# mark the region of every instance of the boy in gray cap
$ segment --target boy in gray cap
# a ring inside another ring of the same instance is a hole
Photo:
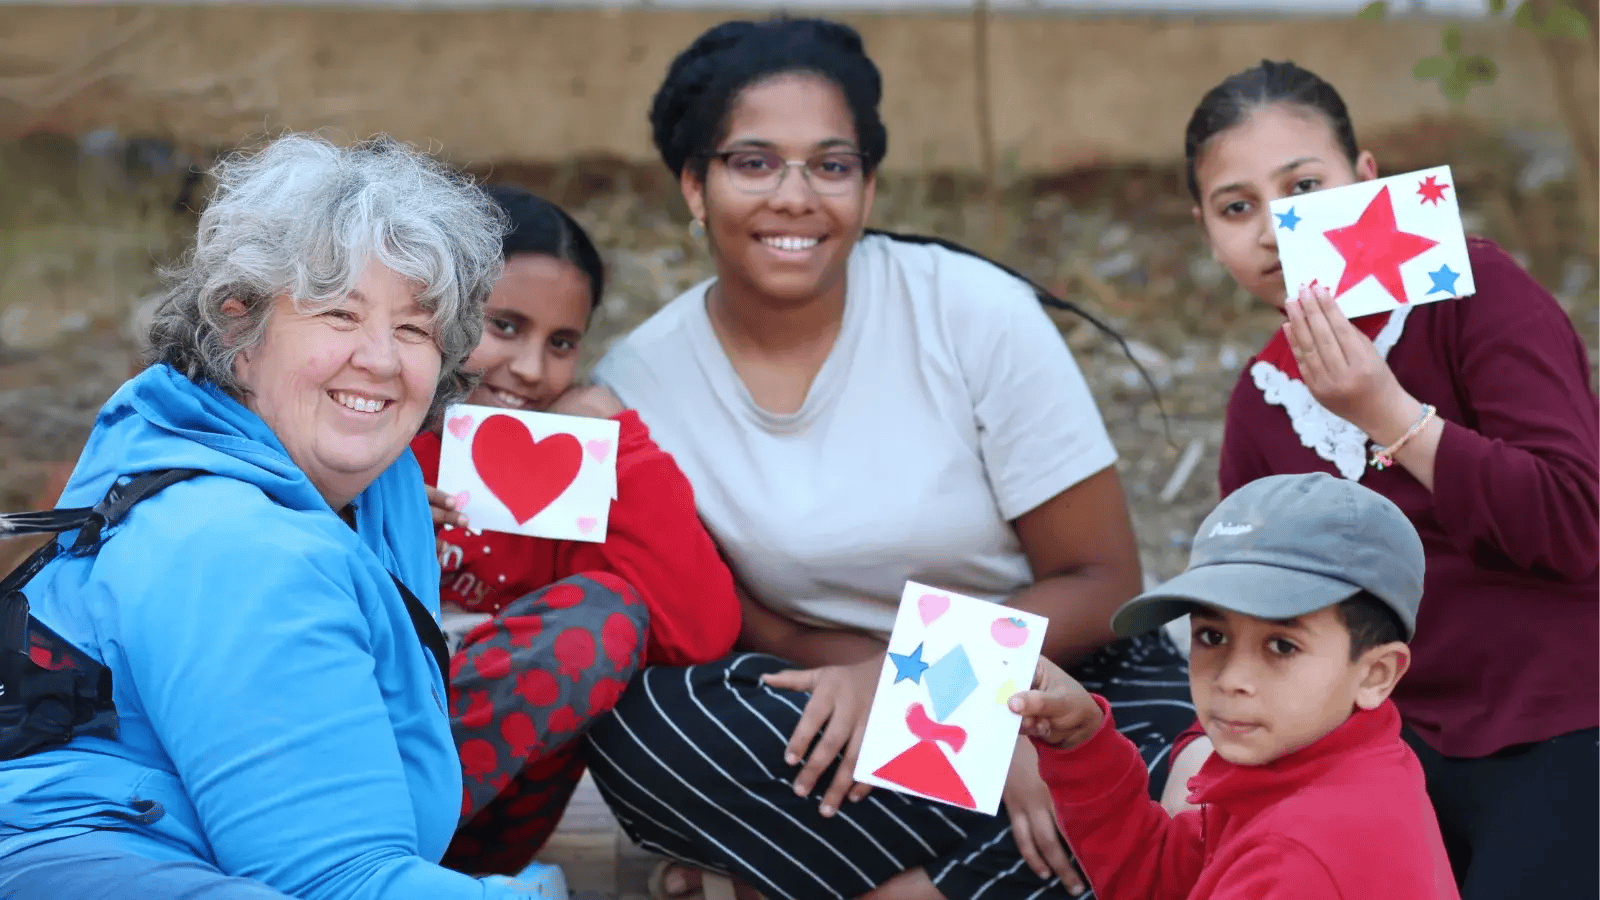
[[[1423,583],[1423,549],[1414,528],[1395,504],[1356,483],[1320,473],[1262,478],[1229,495],[1200,525],[1187,572],[1121,606],[1111,624],[1120,635],[1138,634],[1188,613],[1192,621],[1191,690],[1199,718],[1216,751],[1188,785],[1200,809],[1171,816],[1147,795],[1148,774],[1135,748],[1115,730],[1108,706],[1048,660],[1041,660],[1032,689],[1013,696],[1011,705],[1038,746],[1040,771],[1052,794],[1059,822],[1099,900],[1393,898],[1397,900],[1460,900],[1418,761],[1400,736],[1400,717],[1388,695],[1405,672]]]

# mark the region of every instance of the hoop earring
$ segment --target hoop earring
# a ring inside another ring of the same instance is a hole
[[[703,241],[705,238],[705,229],[702,221],[697,218],[691,220],[688,226],[690,237],[696,241]]]

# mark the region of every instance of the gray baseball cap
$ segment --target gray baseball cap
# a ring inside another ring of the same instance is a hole
[[[1123,636],[1139,634],[1185,614],[1190,604],[1199,603],[1264,619],[1287,619],[1336,604],[1365,589],[1385,603],[1400,617],[1408,641],[1413,635],[1423,587],[1424,557],[1421,541],[1410,521],[1393,502],[1358,483],[1322,473],[1270,476],[1248,483],[1224,499],[1203,521],[1194,540],[1187,571],[1127,602],[1112,615],[1112,630]]]

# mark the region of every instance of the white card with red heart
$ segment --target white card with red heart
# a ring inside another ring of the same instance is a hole
[[[616,420],[511,410],[458,403],[446,410],[437,487],[453,496],[473,529],[499,531],[547,538],[597,542],[606,540],[610,505],[616,494],[616,456],[620,425]]]
[[[1397,308],[1472,295],[1475,289],[1452,173],[1447,165],[1278,199],[1269,203],[1286,290],[1293,298],[1303,286],[1315,283],[1331,289],[1346,317],[1355,318]]]
[[[853,774],[856,781],[995,815],[1020,731],[1021,718],[1006,705],[1016,692],[1030,688],[1048,623],[1045,617],[910,581],[905,586]]]

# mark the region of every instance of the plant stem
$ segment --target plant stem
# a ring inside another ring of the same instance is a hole
[[[989,5],[987,0],[975,0],[973,11],[974,112],[985,203],[990,220],[985,251],[992,255],[997,254],[1003,222],[997,166],[997,157],[992,117],[992,84],[989,47]]]

